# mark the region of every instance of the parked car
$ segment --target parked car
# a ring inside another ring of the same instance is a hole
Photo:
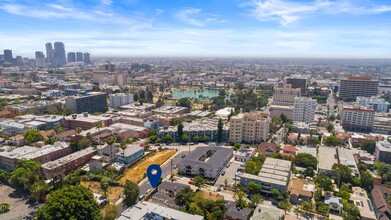
[[[143,194],[139,196],[139,200],[141,200],[146,196]]]
[[[222,171],[221,175],[224,176],[225,175],[225,171]]]

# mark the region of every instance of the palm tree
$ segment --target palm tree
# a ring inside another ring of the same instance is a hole
[[[110,161],[112,158],[112,145],[116,142],[116,138],[114,136],[110,136],[106,141],[107,145],[108,144],[110,148]]]
[[[79,140],[80,134],[82,132],[82,128],[81,127],[77,127],[75,130],[77,135],[77,140]]]
[[[127,147],[127,144],[124,142],[122,142],[120,146],[120,148],[121,148],[123,152],[122,151],[123,155],[123,158],[126,158],[124,156],[124,152]]]
[[[100,128],[104,127],[103,126],[102,123],[98,123],[96,126],[96,128],[97,128],[99,132],[98,132],[100,135]],[[100,137],[99,139],[99,145],[101,142]]]

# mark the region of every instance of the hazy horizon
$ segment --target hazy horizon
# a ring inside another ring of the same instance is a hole
[[[45,43],[60,41],[64,43],[66,52],[90,52],[92,57],[194,57],[283,58],[362,59],[391,59],[391,0],[302,0],[248,0],[240,1],[208,0],[186,1],[177,0],[165,1],[137,0],[124,0],[76,1],[70,0],[52,1],[0,0],[0,50],[12,49],[14,55],[21,55],[25,57],[34,57],[34,51],[45,51]]]

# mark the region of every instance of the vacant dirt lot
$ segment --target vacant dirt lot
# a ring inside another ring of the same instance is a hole
[[[138,183],[143,179],[147,169],[149,165],[153,164],[157,164],[161,165],[162,164],[175,154],[176,150],[169,150],[167,151],[159,152],[149,155],[137,164],[129,169],[124,173],[123,177],[120,178],[119,183],[123,186],[128,178],[131,181]],[[123,194],[124,188],[121,186],[115,186],[117,187],[110,186],[108,190],[108,200],[113,203],[119,199]],[[87,188],[89,188],[95,193],[103,195],[105,193],[101,190],[99,182],[83,181],[82,180],[81,185]]]
[[[119,186],[110,186],[107,193],[108,195],[108,200],[113,203],[118,200],[123,193],[123,187]],[[89,188],[95,193],[102,195],[104,195],[104,193],[102,189],[101,191],[100,184],[99,182],[82,181],[80,184],[85,187],[88,188]]]
[[[123,177],[120,178],[119,182],[121,185],[125,185],[126,180],[134,181],[132,182],[138,183],[143,179],[146,173],[147,168],[152,164],[156,164],[161,165],[177,152],[174,150],[166,150],[168,151],[157,152],[145,158],[140,162],[136,165],[131,168],[124,173]]]

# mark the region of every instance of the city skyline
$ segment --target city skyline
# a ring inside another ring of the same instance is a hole
[[[153,1],[130,0],[114,1],[109,0],[93,1],[40,1],[36,2],[0,0],[0,24],[3,28],[0,32],[0,48],[12,49],[13,53],[32,58],[36,51],[45,51],[45,43],[59,41],[66,45],[66,52],[87,51],[97,57],[171,56],[234,57],[303,57],[326,58],[391,58],[391,1],[341,0],[331,1],[327,0],[301,1],[273,0],[225,1],[219,0],[209,1],[201,0],[192,2],[184,1],[157,2]]]

